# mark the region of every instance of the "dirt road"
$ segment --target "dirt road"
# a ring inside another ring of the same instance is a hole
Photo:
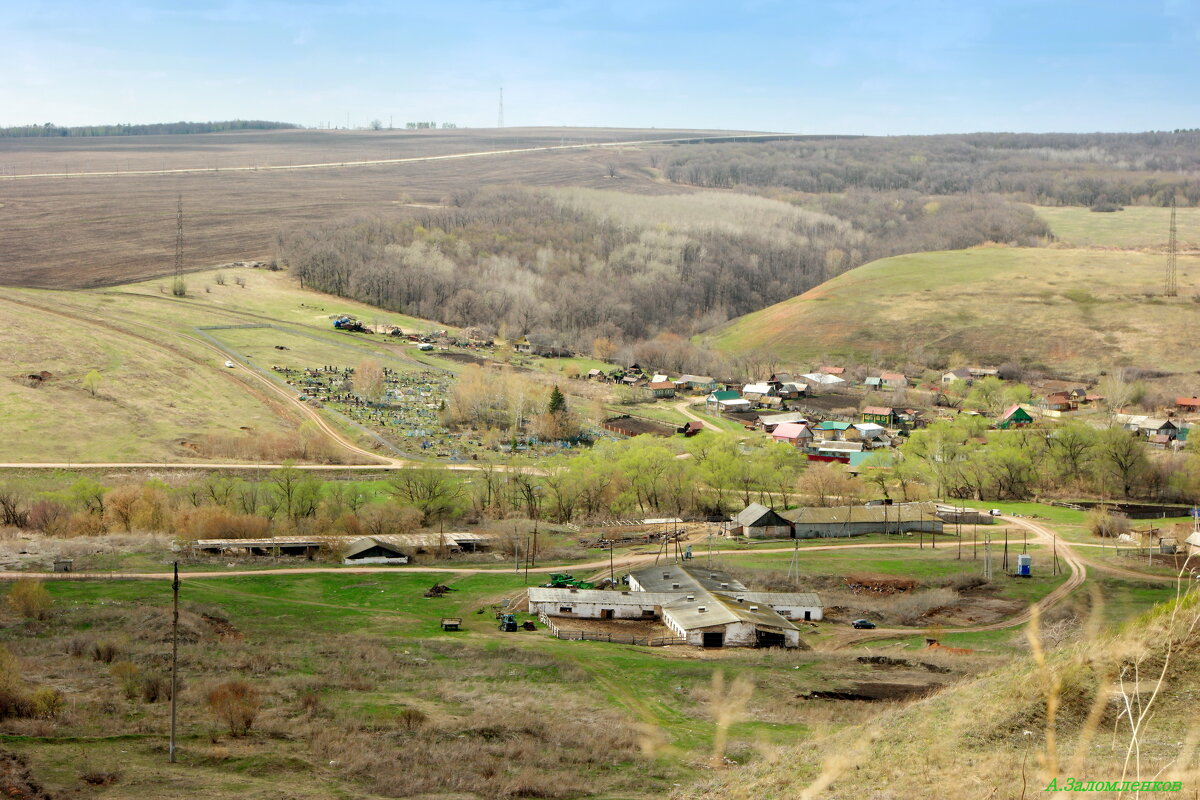
[[[690,404],[686,401],[674,405],[674,409],[692,421],[700,422],[706,429],[721,433],[722,429],[714,424],[703,419],[691,412],[688,408]]]
[[[67,179],[203,173],[210,174],[248,172],[295,171],[461,160],[542,152],[616,148],[638,146],[702,142],[708,140],[752,140],[759,139],[770,140],[788,138],[789,134],[739,134],[734,137],[723,135],[653,139],[530,147],[387,159],[325,162],[285,165],[255,165],[214,168],[208,167],[148,170],[42,173],[14,175],[0,175],[0,181],[8,181],[57,178]]]

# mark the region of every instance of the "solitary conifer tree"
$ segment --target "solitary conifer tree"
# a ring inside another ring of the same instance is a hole
[[[557,414],[566,410],[566,401],[564,396],[559,389],[555,384],[550,395],[547,410],[551,414]]]

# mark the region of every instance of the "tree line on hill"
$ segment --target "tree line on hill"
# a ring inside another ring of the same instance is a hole
[[[0,127],[0,138],[61,137],[85,137],[209,133],[231,131],[293,129],[302,127],[292,123],[258,120],[229,120],[225,121],[195,122],[182,121],[167,123],[137,124],[121,123],[109,125],[61,126],[49,122],[39,125]]]
[[[581,193],[510,188],[481,190],[456,196],[451,206],[402,221],[362,219],[288,231],[278,235],[278,254],[305,286],[396,311],[459,325],[495,330],[501,325],[517,335],[533,331],[554,335],[560,344],[587,353],[597,338],[628,345],[664,334],[690,335],[803,292],[840,273],[873,259],[902,252],[963,247],[990,241],[1030,244],[1049,234],[1044,224],[1026,207],[988,196],[931,198],[913,193],[861,202],[832,203],[827,211],[809,210],[740,195],[702,198],[725,206],[728,220],[709,208],[682,211],[664,220],[649,203],[623,214],[620,203],[643,204],[648,200],[611,192]]]
[[[909,191],[929,195],[992,193],[1041,205],[1091,206],[1103,203],[1169,206],[1173,196],[1179,204],[1200,205],[1200,131],[1183,131],[1126,134],[1029,134],[985,133],[958,135],[892,137],[680,145],[662,165],[663,174],[674,182],[712,188],[782,189],[807,195]]]

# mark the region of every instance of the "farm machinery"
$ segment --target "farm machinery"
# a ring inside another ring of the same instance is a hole
[[[362,322],[351,316],[343,315],[335,319],[333,323],[333,327],[338,330],[350,332],[367,333],[373,333]]]
[[[500,616],[499,630],[503,632],[518,632],[518,627],[515,615],[506,613]]]
[[[549,582],[542,585],[545,588],[565,588],[588,589],[595,588],[594,584],[590,582],[574,578],[573,574],[565,573],[551,573]]]

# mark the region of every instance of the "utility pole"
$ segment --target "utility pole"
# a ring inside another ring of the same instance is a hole
[[[186,289],[183,277],[183,214],[182,197],[180,193],[177,204],[177,230],[174,263],[174,277],[172,294],[177,297],[182,297],[186,295]]]
[[[170,763],[176,763],[177,698],[178,690],[178,641],[179,599],[180,583],[178,571],[178,561],[175,561],[173,569],[174,575],[172,585],[173,594],[172,659],[171,695],[169,759]]]
[[[1003,563],[1004,572],[1008,572],[1009,568],[1008,553],[1008,531],[1006,527],[1004,530],[1004,540]]]
[[[609,542],[610,564],[610,581],[615,587],[615,579],[614,558],[613,553],[615,545],[615,540],[610,539]]]
[[[1167,297],[1174,297],[1178,295],[1177,272],[1177,238],[1176,215],[1176,201],[1172,195],[1168,245],[1168,258],[1166,276],[1166,288],[1165,293]]]

